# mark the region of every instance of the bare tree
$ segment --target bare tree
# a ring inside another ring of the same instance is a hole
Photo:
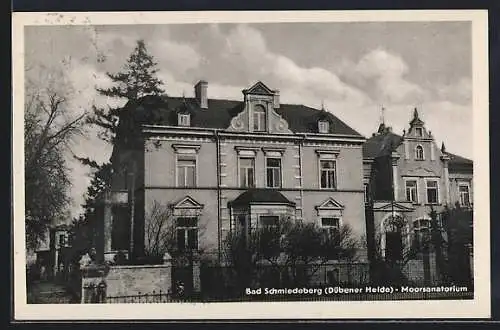
[[[241,232],[232,232],[228,234],[225,242],[228,261],[233,265],[246,286],[251,280],[250,276],[255,276],[258,265],[266,265],[272,268],[290,270],[291,282],[297,284],[306,282],[327,262],[333,260],[347,261],[351,262],[355,260],[359,246],[359,242],[348,225],[343,225],[339,229],[326,231],[315,223],[311,222],[294,221],[289,218],[281,218],[276,226],[264,226],[253,230],[249,233]]]
[[[195,219],[187,213],[174,214],[173,209],[170,205],[161,203],[154,200],[145,218],[145,235],[144,250],[146,258],[157,259],[161,259],[165,253],[169,253],[174,258],[179,259],[183,257],[187,257],[193,254],[201,255],[205,252],[204,247],[198,245],[198,237],[204,234],[206,226],[197,219],[193,227],[186,229],[181,229],[176,222],[180,219]],[[184,243],[179,240],[186,238],[186,234],[192,245],[188,246],[181,246],[180,243]]]
[[[71,110],[67,108],[67,103],[62,91],[54,88],[53,82],[47,81],[46,87],[40,87],[28,81],[26,91],[24,134],[25,156],[25,210],[26,242],[29,249],[36,248],[39,240],[49,224],[53,223],[56,219],[63,217],[69,201],[68,192],[70,182],[66,165],[65,154],[69,149],[73,138],[81,132],[84,114],[74,115]]]
[[[145,245],[144,249],[146,257],[160,257],[167,252],[171,253],[175,248],[175,227],[172,209],[168,205],[164,205],[155,200],[146,216],[145,223]]]

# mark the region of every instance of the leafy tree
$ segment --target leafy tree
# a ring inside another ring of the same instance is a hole
[[[144,40],[138,40],[135,48],[130,55],[121,72],[115,73],[106,73],[114,84],[109,88],[96,88],[98,93],[105,96],[124,100],[132,103],[147,95],[158,95],[164,92],[161,87],[163,82],[156,77],[157,69],[157,64],[147,50]],[[94,227],[95,218],[99,216],[97,204],[98,200],[105,189],[110,188],[111,183],[112,163],[98,164],[93,160],[85,157],[76,157],[81,163],[88,166],[94,170],[94,176],[88,189],[84,207],[84,213],[75,221],[74,228],[75,232],[81,229],[88,232],[79,234],[81,239],[82,249],[87,249],[94,234],[90,235],[88,231]],[[117,134],[121,131],[125,134],[130,134],[129,127],[119,127],[119,116],[124,107],[98,107],[94,105],[92,114],[87,119],[87,123],[94,125],[100,130],[98,134],[101,139],[115,145],[117,141]]]
[[[81,132],[84,115],[71,116],[68,110],[66,100],[61,91],[51,88],[50,82],[46,82],[48,87],[41,87],[29,81],[26,87],[25,120],[24,126],[25,172],[25,217],[26,241],[28,249],[35,249],[49,225],[64,217],[69,202],[68,191],[71,185],[64,155],[69,149],[73,137]]]
[[[471,285],[472,281],[471,271],[473,266],[470,259],[471,247],[473,243],[473,232],[472,228],[473,220],[473,211],[469,208],[464,208],[457,204],[455,207],[445,209],[441,214],[443,225],[447,236],[445,250],[447,258],[445,265],[444,271],[447,276],[448,281],[460,284]]]
[[[124,66],[123,71],[114,74],[108,72],[107,75],[115,85],[109,88],[97,88],[98,93],[105,96],[134,102],[143,97],[149,95],[160,95],[165,92],[162,88],[163,83],[156,75],[158,71],[157,64],[154,60],[153,56],[148,53],[144,40],[138,40],[136,46]],[[118,120],[120,111],[123,107],[113,107],[101,108],[93,106],[93,114],[88,121],[101,129],[100,136],[104,141],[111,142],[115,142],[118,126]]]
[[[84,159],[80,159],[94,169],[92,180],[87,190],[85,200],[83,206],[84,211],[78,218],[74,220],[71,226],[71,232],[73,236],[73,242],[71,248],[71,253],[73,262],[77,263],[82,255],[89,252],[91,248],[95,246],[99,233],[98,227],[102,220],[103,214],[100,213],[99,200],[104,192],[109,186],[111,171],[111,167],[110,163],[100,164],[93,162],[88,162]]]

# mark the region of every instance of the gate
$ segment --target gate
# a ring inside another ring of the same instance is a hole
[[[186,266],[178,266],[172,268],[172,293],[177,297],[190,297],[193,293],[193,268],[191,264]]]

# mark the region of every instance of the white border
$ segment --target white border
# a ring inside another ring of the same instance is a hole
[[[13,223],[14,245],[14,291],[15,295],[14,318],[18,320],[47,320],[176,319],[316,319],[330,318],[343,319],[375,318],[379,319],[396,318],[486,318],[491,316],[490,305],[489,177],[488,76],[487,10],[456,10],[382,11],[340,11],[220,12],[209,11],[189,12],[140,12],[48,13],[13,13],[13,150],[13,169],[14,219]],[[92,25],[133,24],[228,23],[259,22],[310,22],[314,21],[332,22],[429,21],[472,21],[473,82],[474,136],[474,187],[482,187],[474,193],[474,216],[475,222],[474,229],[474,271],[475,299],[460,301],[378,301],[374,303],[369,301],[345,302],[296,302],[181,304],[157,305],[139,304],[85,305],[26,305],[25,269],[24,208],[23,174],[24,170],[23,116],[24,104],[24,39],[23,30],[25,25]]]

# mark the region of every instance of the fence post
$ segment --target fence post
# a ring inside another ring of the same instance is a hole
[[[101,281],[97,286],[97,303],[105,303],[106,301],[106,292],[107,284],[103,281],[105,280],[101,280]]]
[[[173,269],[172,264],[172,259],[171,255],[167,252],[163,255],[163,263],[165,267],[165,277],[164,282],[165,292],[172,292],[171,287],[172,289],[172,273]]]
[[[194,259],[192,265],[193,287],[193,292],[197,293],[201,292],[200,273],[200,262],[198,259]]]

